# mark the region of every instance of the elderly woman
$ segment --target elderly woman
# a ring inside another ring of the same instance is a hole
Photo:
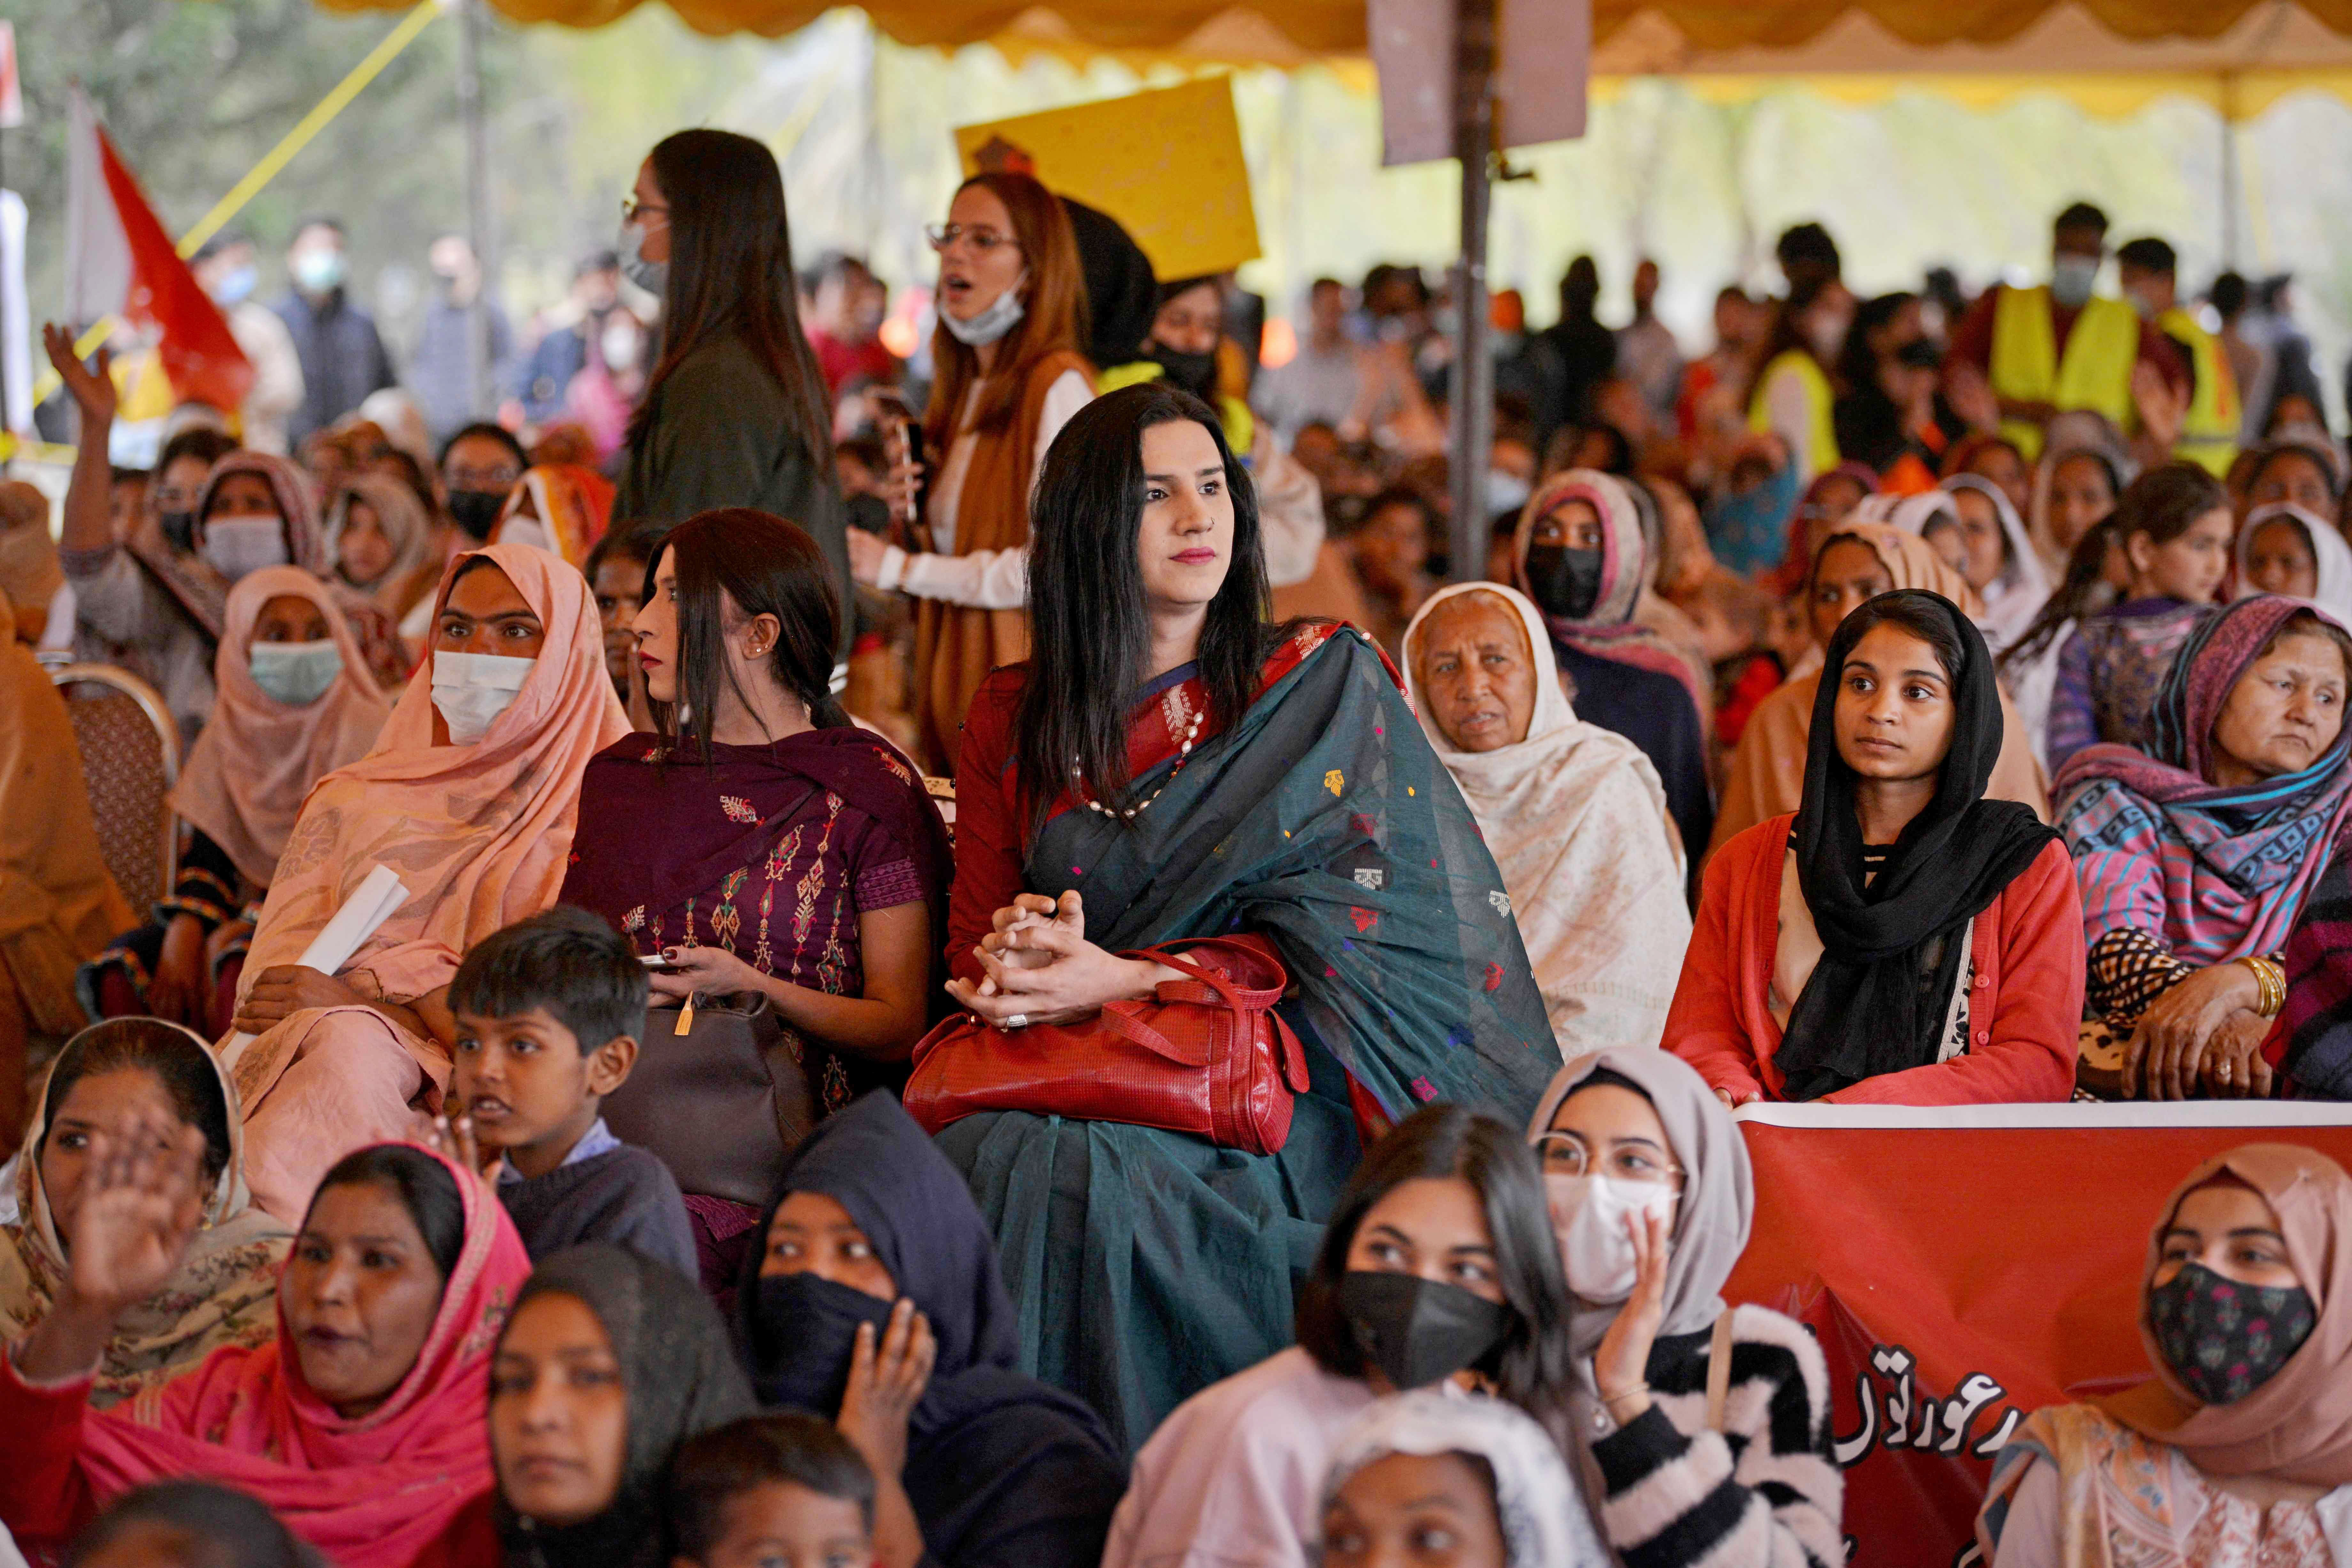
[[[2155,1378],[2119,1394],[2035,1412],[2000,1451],[1977,1529],[1982,1560],[1996,1568],[2327,1568],[2341,1562],[2341,1510],[2352,1468],[2345,1420],[2352,1385],[2352,1181],[2336,1163],[2309,1148],[2250,1143],[2200,1164],[2168,1203],[2152,1237],[2140,1298],[2139,1331]]]
[[[2277,958],[2352,816],[2352,742],[2342,712],[2352,671],[2352,638],[2330,618],[2294,600],[2265,595],[2235,603],[2205,621],[2184,646],[2155,700],[2149,751],[2100,744],[2078,753],[2058,776],[2059,818],[2083,893],[2091,1007],[2123,1045],[2097,1065],[2119,1068],[2121,1091],[2157,1099],[2269,1091],[2273,1070],[2259,1050],[2285,996],[2285,976]]]
[[[1468,802],[1500,871],[1564,1060],[1612,1046],[1655,1046],[1671,996],[1663,977],[1675,973],[1689,934],[1683,858],[1671,842],[1664,793],[1653,764],[1629,740],[1579,719],[1562,691],[1549,638],[1534,606],[1512,589],[1475,583],[1445,588],[1424,605],[1404,636],[1408,689],[1423,728]]]

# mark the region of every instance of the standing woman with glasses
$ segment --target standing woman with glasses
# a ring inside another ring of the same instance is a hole
[[[1085,338],[1083,278],[1071,226],[1061,202],[1034,178],[988,172],[967,180],[953,198],[947,223],[927,230],[941,263],[933,353],[937,373],[921,432],[929,452],[945,455],[928,474],[911,540],[918,551],[887,550],[876,573],[876,585],[917,597],[916,701],[924,750],[932,763],[954,770],[965,710],[992,668],[1018,662],[1029,653],[1025,611],[979,609],[948,602],[951,586],[992,571],[1024,571],[1031,490],[1055,435],[1095,395],[1094,372],[1078,347]],[[919,468],[909,460],[898,469],[902,498],[910,501]]]
[[[799,525],[818,542],[843,603],[849,594],[844,509],[833,472],[828,405],[823,379],[799,321],[784,192],[778,166],[765,145],[735,133],[696,128],[667,137],[651,151],[623,208],[621,267],[633,281],[663,300],[660,345],[643,399],[629,426],[620,487],[611,514],[636,523],[675,523],[706,510],[739,506],[770,513]]]

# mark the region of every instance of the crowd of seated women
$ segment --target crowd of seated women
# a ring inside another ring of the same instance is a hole
[[[1999,479],[1808,524],[1797,588],[1819,661],[1758,705],[1724,758],[1704,635],[1655,593],[1665,523],[1613,475],[1571,468],[1537,489],[1486,582],[1432,595],[1386,653],[1345,623],[1268,620],[1268,553],[1253,477],[1207,404],[1152,380],[1076,408],[1045,450],[1028,521],[1026,657],[978,680],[960,732],[952,837],[915,764],[832,694],[845,610],[823,542],[794,521],[740,507],[589,539],[580,493],[471,432],[451,460],[509,483],[488,526],[415,552],[407,490],[352,481],[330,510],[355,553],[319,556],[300,476],[232,452],[214,463],[189,526],[221,584],[208,709],[174,798],[192,846],[171,895],[142,923],[104,873],[63,706],[30,652],[59,565],[42,529],[0,538],[14,728],[0,951],[17,1039],[86,1012],[27,1107],[0,1269],[0,1522],[35,1549],[99,1553],[139,1530],[268,1533],[273,1521],[173,1483],[217,1482],[341,1564],[808,1561],[1174,1565],[1379,1562],[1441,1535],[1473,1563],[1839,1563],[1844,1555],[1826,1367],[1801,1326],[1722,1297],[1759,1202],[1733,1109],[1760,1100],[1949,1103],[2338,1091],[2352,1036],[2342,943],[2348,637],[2323,598],[2326,521],[2285,500],[2240,529],[2217,481],[2177,465],[2131,478],[2076,535],[2044,605],[2055,504],[2026,528]],[[2157,1379],[2133,1394],[2039,1414],[2003,1458],[1983,1522],[1990,1562],[2078,1561],[2084,1531],[2129,1528],[2138,1563],[2317,1564],[2352,1468],[2339,1413],[2352,1348],[2352,1181],[2315,1152],[2255,1144],[2197,1170],[2157,1221],[2140,1317]],[[1192,955],[1274,968],[1262,1026],[1286,1058],[1284,1134],[1252,1143],[1087,1099],[1038,1048],[1098,1063],[1233,980]],[[399,878],[400,901],[329,973],[312,944],[375,867]],[[962,1101],[939,1089],[952,1060],[1030,1067]],[[66,575],[146,571],[113,541],[70,552]],[[415,621],[414,669],[387,683],[371,649]],[[2040,756],[2021,676],[2051,660]],[[441,553],[426,594],[368,596]]]

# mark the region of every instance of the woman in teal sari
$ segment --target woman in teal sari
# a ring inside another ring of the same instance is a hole
[[[1033,506],[1032,659],[992,675],[965,723],[948,953],[956,1001],[989,1024],[1084,1026],[1108,1002],[1147,998],[1173,970],[1116,954],[1180,940],[1249,931],[1274,943],[1291,983],[1280,1012],[1307,1046],[1311,1080],[1279,1152],[1260,1156],[1162,1130],[1008,1110],[967,1116],[938,1135],[990,1221],[1020,1313],[1023,1368],[1089,1401],[1131,1447],[1184,1397],[1291,1342],[1294,1280],[1309,1268],[1325,1218],[1370,1139],[1428,1101],[1456,1101],[1525,1119],[1559,1059],[1499,875],[1456,788],[1426,742],[1384,657],[1360,631],[1331,622],[1271,626],[1255,496],[1212,411],[1188,395],[1155,382],[1102,397],[1074,418],[1049,452]]]

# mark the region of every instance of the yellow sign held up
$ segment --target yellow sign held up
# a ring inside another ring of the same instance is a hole
[[[1219,75],[1155,90],[958,129],[953,134],[966,175],[992,167],[1021,168],[1055,191],[1108,214],[1126,227],[1163,281],[1227,271],[1260,255],[1260,244],[1229,79]]]

